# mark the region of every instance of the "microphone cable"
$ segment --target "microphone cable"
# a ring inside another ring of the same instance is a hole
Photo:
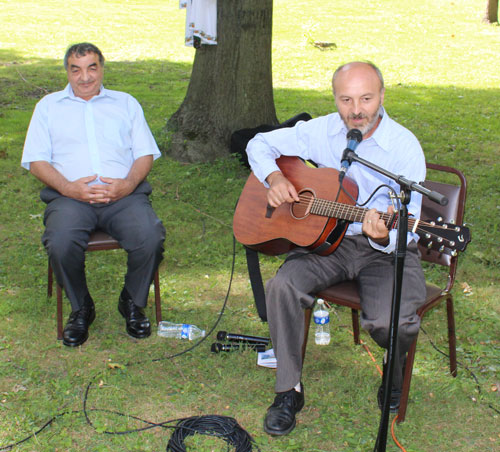
[[[482,391],[481,386],[479,380],[472,370],[464,363],[457,360],[457,366],[459,365],[464,368],[468,372],[475,382],[478,394],[482,395]],[[444,356],[449,359],[449,355],[437,347],[434,342],[430,337],[426,330],[420,325],[420,330],[426,335],[431,345],[436,351]],[[496,414],[500,414],[500,410],[494,406],[489,402],[487,402],[487,406],[495,412]]]
[[[91,388],[94,382],[105,371],[100,371],[92,377],[86,388],[83,399],[83,406],[81,410],[65,411],[54,415],[41,427],[35,432],[20,440],[4,446],[0,446],[0,451],[8,451],[20,445],[37,436],[59,418],[71,414],[83,413],[88,425],[97,431],[96,427],[90,417],[89,412],[102,412],[122,417],[130,418],[148,425],[143,427],[121,431],[102,431],[102,433],[110,435],[124,435],[143,431],[155,428],[170,428],[174,430],[167,446],[167,452],[185,452],[184,439],[190,435],[198,433],[222,438],[229,445],[236,447],[235,452],[251,452],[254,445],[259,452],[261,451],[250,434],[243,429],[233,417],[214,415],[198,416],[180,419],[175,419],[157,423],[146,420],[136,416],[106,409],[92,408],[87,407],[88,400]],[[210,329],[208,333],[194,344],[179,352],[165,356],[142,361],[128,362],[125,366],[130,367],[147,362],[157,362],[172,359],[190,352],[204,342],[217,327],[221,320],[228,301],[234,275],[236,255],[236,240],[233,235],[232,261],[229,284],[222,307],[214,324]],[[175,422],[177,425],[167,425]]]
[[[198,416],[155,423],[140,418],[109,410],[99,410],[87,408],[89,393],[94,380],[98,377],[99,373],[93,377],[87,386],[83,401],[83,410],[87,423],[95,430],[97,430],[89,416],[89,411],[102,411],[122,416],[127,416],[149,425],[144,427],[125,431],[106,431],[102,433],[113,435],[121,435],[143,431],[158,427],[174,429],[167,447],[167,452],[185,452],[184,439],[189,436],[197,433],[219,437],[236,447],[235,452],[251,452],[253,445],[260,451],[251,435],[240,426],[235,419],[227,416],[213,415]],[[229,283],[222,308],[216,321],[207,334],[191,346],[177,353],[158,358],[129,363],[125,366],[134,366],[146,362],[157,362],[174,358],[192,351],[208,338],[217,327],[222,317],[227,305],[234,275],[236,255],[236,240],[233,235],[232,263]],[[166,425],[177,421],[175,426]]]

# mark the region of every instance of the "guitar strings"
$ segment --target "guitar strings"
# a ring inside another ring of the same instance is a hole
[[[310,211],[314,214],[334,218],[338,217],[351,221],[362,222],[366,212],[366,208],[351,205],[333,201],[317,198],[311,193],[303,193],[299,195],[299,203],[305,203],[310,207]],[[454,246],[455,242],[447,238],[432,232],[425,228],[431,227],[439,230],[446,231],[451,230],[446,226],[434,224],[421,220],[410,218],[408,224],[410,231],[417,225],[415,231],[425,235],[427,239],[433,239],[437,240],[439,244],[447,247]],[[381,219],[385,221],[386,225],[390,222],[394,224],[393,220],[393,215],[387,213],[379,212]],[[460,231],[457,225],[456,233]]]

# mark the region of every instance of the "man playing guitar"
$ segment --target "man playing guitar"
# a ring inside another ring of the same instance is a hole
[[[361,325],[382,348],[388,347],[394,272],[394,253],[397,231],[388,229],[378,212],[392,212],[391,201],[386,190],[378,190],[367,204],[368,209],[361,222],[354,222],[350,224],[342,241],[333,253],[325,256],[307,252],[302,248],[295,248],[273,278],[266,284],[266,304],[270,333],[277,360],[277,367],[274,402],[268,409],[264,422],[264,430],[270,435],[285,435],[294,429],[296,413],[304,406],[304,387],[302,383],[302,346],[304,338],[304,309],[312,306],[314,302],[313,294],[343,280],[356,280],[362,304]],[[411,132],[391,119],[383,107],[385,90],[382,76],[375,64],[364,62],[353,62],[340,66],[334,73],[332,83],[334,99],[338,112],[299,123],[295,126],[257,135],[249,142],[247,149],[250,164],[256,177],[267,187],[267,200],[271,208],[299,201],[297,190],[281,171],[275,160],[282,156],[295,156],[314,161],[318,166],[339,169],[348,131],[352,129],[359,129],[364,137],[356,150],[359,156],[394,173],[402,175],[411,180],[424,181],[426,172],[424,154],[418,141]],[[417,249],[417,235],[409,231],[402,290],[399,331],[390,407],[392,412],[398,410],[403,378],[403,367],[407,351],[418,332],[420,320],[415,310],[424,302],[425,282]],[[381,184],[390,185],[397,194],[398,186],[393,181],[357,163],[352,163],[346,175],[355,181],[359,190],[358,202],[365,202]],[[408,209],[417,219],[420,213],[421,195],[413,193]],[[383,398],[383,390],[379,389],[379,405]],[[300,258],[289,258],[301,254]]]

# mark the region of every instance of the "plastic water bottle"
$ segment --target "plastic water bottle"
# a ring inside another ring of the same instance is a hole
[[[205,330],[201,330],[201,329],[194,325],[188,324],[178,324],[171,322],[165,321],[161,321],[158,325],[157,335],[162,337],[184,339],[193,340],[201,338],[205,336]]]
[[[330,342],[330,334],[329,313],[326,307],[323,299],[318,299],[314,308],[313,315],[315,326],[315,343],[319,345],[328,345]]]

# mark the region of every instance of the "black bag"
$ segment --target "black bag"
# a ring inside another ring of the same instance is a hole
[[[313,118],[307,113],[303,112],[289,119],[278,125],[263,125],[253,128],[240,129],[232,133],[230,143],[230,153],[238,155],[242,163],[248,168],[250,168],[246,151],[247,144],[256,134],[268,132],[279,128],[288,127],[292,127],[299,121],[307,121]]]

